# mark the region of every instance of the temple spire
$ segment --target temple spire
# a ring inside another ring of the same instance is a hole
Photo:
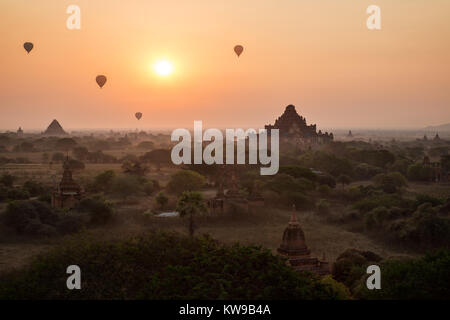
[[[292,212],[291,217],[289,223],[290,225],[294,225],[299,223],[296,215],[296,208],[295,203],[292,207]]]

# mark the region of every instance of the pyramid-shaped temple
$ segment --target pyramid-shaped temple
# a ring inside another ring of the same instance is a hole
[[[62,127],[59,122],[55,119],[54,119],[45,131],[44,134],[47,135],[65,135],[67,134]]]

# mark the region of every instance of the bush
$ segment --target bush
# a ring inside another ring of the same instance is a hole
[[[366,267],[371,264],[380,262],[383,259],[375,253],[368,251],[362,251],[355,249],[349,249],[339,255],[332,267],[332,275],[334,279],[338,281],[343,283],[352,290],[355,286],[357,281],[366,273]]]
[[[103,199],[99,197],[93,197],[91,198],[87,198],[80,201],[75,209],[80,212],[84,212],[88,213],[90,219],[90,223],[94,225],[103,225],[107,223],[112,219],[114,211],[111,204],[107,202]]]
[[[95,177],[92,185],[92,189],[100,191],[107,191],[111,190],[113,181],[116,176],[114,171],[110,170],[108,170],[99,174]]]
[[[142,188],[139,177],[132,175],[128,175],[126,176],[121,176],[114,179],[112,186],[112,191],[115,195],[126,198],[130,196],[137,195],[142,192]]]
[[[364,180],[370,179],[376,175],[383,172],[381,168],[367,164],[368,163],[360,163],[354,168],[353,173],[353,174],[357,179]]]
[[[9,189],[7,193],[7,198],[10,200],[25,200],[30,198],[30,195],[26,190],[17,188],[11,188],[13,189]]]
[[[159,192],[156,197],[156,201],[162,210],[167,204],[169,199],[168,198],[164,192]]]
[[[364,223],[367,229],[373,229],[373,228],[382,226],[389,216],[389,212],[387,208],[383,207],[378,207],[373,209],[369,212],[364,215]]]
[[[323,184],[327,185],[331,188],[335,188],[336,186],[336,181],[334,177],[328,174],[322,174],[318,176],[317,181],[320,185],[324,185]]]
[[[23,190],[27,192],[31,197],[35,197],[40,195],[44,193],[46,190],[46,189],[41,183],[33,181],[26,181],[23,186]]]
[[[435,197],[433,197],[429,195],[424,194],[420,194],[416,196],[416,203],[417,207],[425,203],[429,203],[433,205],[431,206],[436,206],[444,204],[443,203],[443,201]]]
[[[36,235],[42,224],[48,225],[54,228],[58,220],[58,214],[46,203],[34,200],[29,201],[23,200],[14,201],[9,204],[4,214],[5,224],[10,227],[14,228],[16,232],[20,233]]]
[[[289,299],[334,299],[343,298],[342,289],[337,290],[334,284],[327,283],[308,273],[300,273],[285,264],[284,260],[272,254],[269,250],[253,246],[231,245],[222,245],[206,236],[192,239],[174,234],[154,233],[143,237],[119,241],[102,242],[89,239],[80,239],[67,243],[39,256],[28,267],[0,275],[0,299],[156,299],[160,300],[175,299],[179,300],[196,299],[208,300],[227,299],[262,300]],[[66,268],[75,261],[82,271],[82,290],[67,290],[65,284],[67,279]]]
[[[431,181],[433,177],[433,168],[419,164],[413,164],[408,167],[407,172],[407,176],[409,180],[414,181]]]
[[[317,188],[317,189],[319,193],[323,196],[327,196],[331,195],[332,191],[332,190],[328,185],[324,184],[323,184],[321,185]]]
[[[373,179],[376,185],[382,189],[385,193],[393,193],[397,192],[398,189],[403,187],[407,185],[405,177],[400,173],[398,172],[391,172],[387,174],[380,174],[376,175]]]

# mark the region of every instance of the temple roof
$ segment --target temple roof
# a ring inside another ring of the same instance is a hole
[[[273,125],[267,125],[264,127],[268,130],[275,129],[279,129],[280,133],[280,136],[296,136],[308,138],[312,138],[320,136],[332,137],[332,134],[317,132],[316,124],[308,125],[305,118],[297,113],[294,105],[288,105],[282,115],[278,117]]]

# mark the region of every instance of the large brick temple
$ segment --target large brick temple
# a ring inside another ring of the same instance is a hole
[[[334,138],[333,133],[323,132],[321,130],[317,131],[316,124],[308,125],[305,118],[297,113],[294,105],[288,105],[282,115],[277,119],[273,125],[266,125],[265,129],[269,131],[269,134],[271,129],[278,129],[279,131],[280,142],[293,144],[299,147],[303,147],[327,143],[333,141]]]

